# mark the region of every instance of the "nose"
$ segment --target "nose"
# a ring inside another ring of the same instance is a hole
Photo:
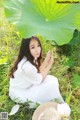
[[[38,52],[39,50],[40,49],[36,48],[35,51]]]

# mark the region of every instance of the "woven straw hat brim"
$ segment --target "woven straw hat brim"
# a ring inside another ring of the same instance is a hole
[[[43,112],[41,111],[43,111],[47,108],[51,107],[55,108],[56,111],[57,109],[57,104],[59,103],[53,102],[47,102],[43,104],[42,104],[39,106],[38,107],[34,112],[32,118],[32,120],[38,120],[39,115]]]

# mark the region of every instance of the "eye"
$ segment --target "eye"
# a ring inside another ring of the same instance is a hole
[[[40,44],[38,44],[38,47],[40,47]]]
[[[31,49],[34,49],[36,47],[31,47]]]

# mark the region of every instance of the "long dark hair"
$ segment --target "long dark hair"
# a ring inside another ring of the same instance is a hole
[[[35,65],[35,66],[38,70],[39,73],[39,68],[41,64],[42,52],[42,48],[41,44],[39,40],[36,36],[32,36],[31,38],[26,38],[28,39],[23,38],[21,44],[18,56],[15,62],[14,61],[14,65],[11,67],[9,76],[13,78],[14,78],[13,72],[14,73],[17,69],[18,63],[24,58],[22,57],[26,57],[29,62],[34,65]],[[37,59],[38,65],[36,65],[33,61],[34,59],[30,52],[29,46],[30,42],[32,39],[37,40],[39,43],[41,48],[41,52],[39,58]]]

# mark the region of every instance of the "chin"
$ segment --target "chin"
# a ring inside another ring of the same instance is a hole
[[[39,58],[39,56],[35,56],[35,58]]]

